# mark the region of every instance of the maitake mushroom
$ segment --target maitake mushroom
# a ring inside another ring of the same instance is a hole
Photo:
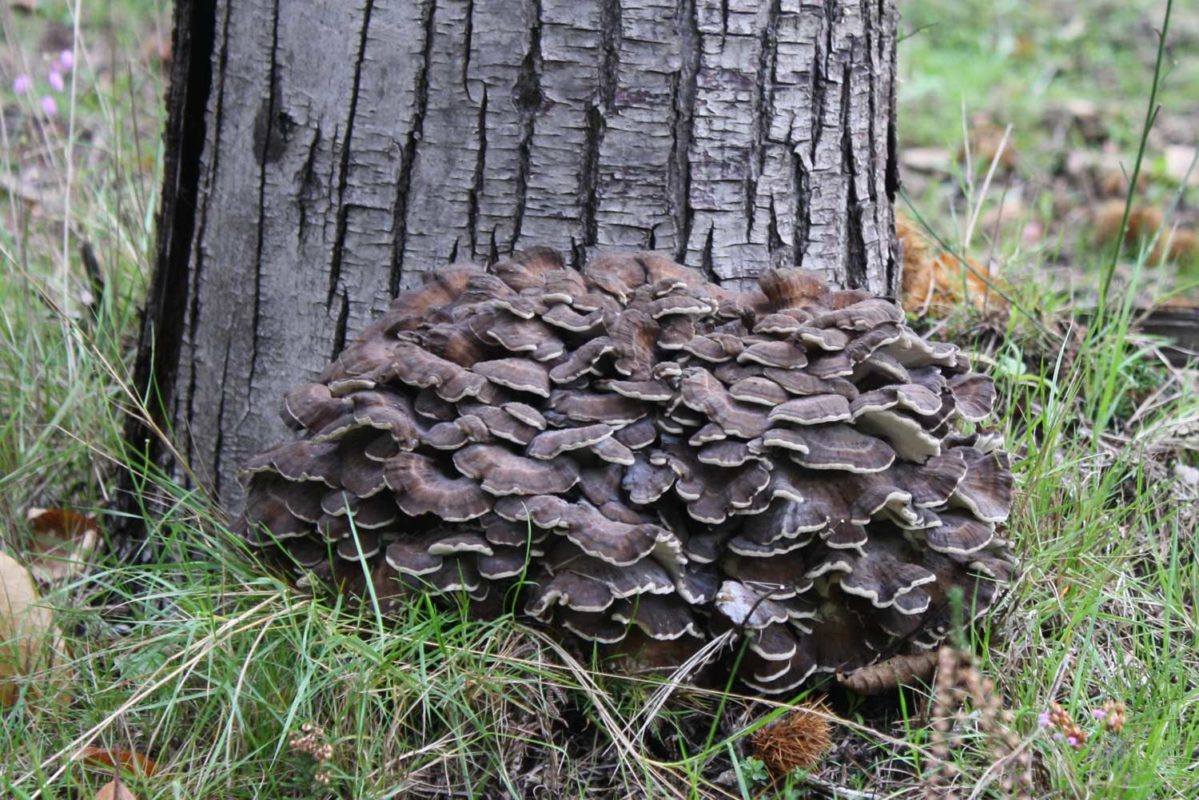
[[[896,304],[863,292],[830,290],[822,279],[798,270],[770,270],[750,291],[736,292],[707,282],[696,272],[653,253],[604,255],[577,272],[550,251],[537,250],[486,269],[456,265],[432,274],[423,288],[404,294],[312,383],[293,389],[284,400],[283,418],[304,437],[266,451],[246,464],[246,534],[255,545],[280,548],[303,575],[391,608],[411,591],[468,596],[477,613],[496,614],[519,595],[525,613],[644,666],[675,666],[717,635],[730,631],[741,643],[740,678],[760,692],[787,692],[818,671],[849,672],[898,651],[935,645],[956,613],[972,618],[988,609],[1013,570],[1009,549],[995,530],[1008,514],[1013,489],[1008,457],[975,425],[990,413],[996,392],[988,378],[968,372],[953,346],[927,342],[907,328]]]

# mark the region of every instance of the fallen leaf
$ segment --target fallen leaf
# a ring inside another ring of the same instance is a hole
[[[899,686],[927,680],[932,676],[937,664],[937,651],[927,651],[912,655],[901,654],[859,669],[847,674],[837,673],[837,682],[858,694],[869,695],[881,694]]]
[[[1152,236],[1163,225],[1164,215],[1160,207],[1136,203],[1129,212],[1125,237],[1126,242],[1133,243]],[[1094,215],[1095,232],[1096,240],[1101,243],[1112,241],[1119,235],[1120,227],[1124,220],[1125,200],[1109,200],[1099,206]]]
[[[1134,247],[1157,236],[1157,240],[1146,260],[1147,265],[1155,265],[1164,260],[1177,262],[1189,260],[1199,255],[1199,236],[1192,229],[1182,226],[1164,227],[1165,215],[1161,207],[1145,204],[1135,204],[1129,213],[1124,240],[1127,245]],[[1116,239],[1124,219],[1125,200],[1112,200],[1104,203],[1096,210],[1094,217],[1095,239],[1098,244],[1110,243]]]
[[[1128,194],[1129,180],[1133,161],[1117,151],[1099,150],[1071,150],[1066,156],[1064,163],[1064,173],[1088,193],[1092,191],[1101,197],[1124,197]],[[1148,184],[1148,172],[1143,172],[1138,177],[1137,188],[1142,191]]]
[[[43,208],[49,216],[55,217],[62,215],[62,204],[53,192],[43,188],[26,174],[18,176],[6,173],[0,176],[0,191],[6,193],[30,206]]]
[[[1007,311],[1007,302],[992,288],[997,282],[988,269],[969,258],[964,265],[955,255],[944,252],[934,252],[914,224],[901,215],[897,215],[896,230],[903,249],[902,304],[905,312],[916,317],[928,315],[944,316],[954,308],[967,303],[984,312],[990,310]]]
[[[1199,469],[1177,462],[1174,467],[1174,473],[1177,478],[1188,486],[1199,486]]]
[[[899,158],[901,165],[906,168],[919,172],[938,173],[950,173],[952,166],[952,156],[949,150],[942,148],[924,147],[926,148],[905,148],[901,150]]]
[[[1100,109],[1097,103],[1090,99],[1084,98],[1069,98],[1064,103],[1064,108],[1075,120],[1089,120],[1097,118],[1100,114]]]
[[[123,748],[104,748],[88,746],[83,748],[75,754],[75,760],[112,767],[120,767],[146,777],[152,777],[157,771],[158,767],[154,760],[136,751]]]
[[[141,50],[143,62],[156,67],[165,72],[169,71],[172,57],[172,42],[168,31],[159,30],[146,36],[143,41],[143,45]]]
[[[1166,175],[1172,180],[1180,184],[1186,178],[1188,186],[1199,186],[1199,164],[1192,170],[1192,165],[1196,160],[1197,151],[1195,146],[1171,145],[1165,148],[1164,157]]]
[[[1032,216],[1031,210],[1017,197],[1004,197],[1001,202],[989,208],[979,218],[976,230],[1000,236],[1017,222],[1022,222]]]
[[[99,540],[95,518],[66,509],[53,509],[31,508],[27,513],[27,520],[34,534],[27,557],[29,568],[37,579],[48,582],[65,580],[80,574],[85,567],[87,558],[95,549]]]
[[[980,174],[986,174],[994,161],[999,172],[1004,173],[1013,171],[1018,166],[1018,159],[1011,138],[1004,127],[991,120],[988,115],[975,115],[969,134],[968,147],[964,143],[957,155],[957,160],[963,165],[967,163],[967,152],[973,169]]]
[[[1071,119],[1074,126],[1080,133],[1084,141],[1093,144],[1099,144],[1110,137],[1109,123],[1098,104],[1088,99],[1080,98],[1074,98],[1066,101],[1065,108]]]
[[[50,610],[39,604],[39,598],[31,575],[21,564],[7,554],[0,552],[0,706],[8,706],[14,703],[19,693],[21,683],[37,679],[59,688],[70,677],[69,669],[60,665],[56,669],[56,662],[66,661],[67,653],[61,634],[54,625]]]
[[[94,800],[137,800],[137,796],[128,789],[118,777],[114,779],[101,788],[96,794]]]

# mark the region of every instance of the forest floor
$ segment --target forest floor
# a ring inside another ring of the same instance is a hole
[[[0,685],[0,796],[82,798],[140,797],[341,797],[442,796],[481,797],[937,797],[947,781],[964,797],[1009,797],[1027,763],[1036,797],[1199,797],[1199,614],[1199,372],[1173,364],[1160,342],[1136,331],[1139,310],[1155,304],[1189,308],[1199,296],[1199,169],[1193,171],[1199,122],[1199,6],[1176,3],[1161,67],[1154,73],[1165,4],[1156,0],[1065,2],[907,0],[903,5],[900,105],[902,208],[929,252],[909,265],[926,283],[904,299],[926,330],[958,341],[997,382],[1020,493],[1008,530],[1022,561],[1021,578],[987,624],[954,642],[968,661],[959,689],[946,683],[865,699],[819,684],[789,702],[826,701],[793,722],[791,745],[812,745],[827,721],[833,748],[808,769],[772,777],[752,736],[787,712],[788,705],[602,673],[510,618],[484,623],[417,602],[398,625],[351,615],[263,576],[203,497],[151,473],[142,488],[160,501],[146,522],[165,559],[134,565],[104,549],[116,476],[131,458],[120,439],[123,414],[138,403],[127,381],[149,272],[160,171],[164,64],[169,60],[168,10],[157,0],[117,0],[103,4],[15,0],[0,7],[0,580],[10,597],[28,567],[53,618],[39,620],[55,664]],[[1111,310],[1097,317],[1096,301],[1112,264]],[[1159,110],[1142,136],[1156,73]]]

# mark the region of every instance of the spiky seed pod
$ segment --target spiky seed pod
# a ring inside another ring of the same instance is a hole
[[[738,293],[707,282],[696,272],[651,253],[602,256],[576,272],[541,250],[488,268],[454,265],[432,274],[424,287],[404,294],[312,383],[297,387],[284,399],[283,418],[303,437],[266,451],[245,464],[247,537],[256,545],[281,549],[305,576],[364,597],[366,574],[385,610],[409,592],[467,593],[480,614],[498,610],[515,581],[526,580],[523,611],[643,665],[669,668],[726,630],[745,642],[740,678],[760,692],[787,692],[817,671],[850,672],[898,650],[932,647],[951,620],[950,594],[961,589],[967,617],[984,612],[1013,571],[1008,548],[995,531],[1010,507],[1012,481],[1007,457],[983,433],[962,434],[957,421],[981,422],[995,400],[991,381],[968,371],[953,346],[926,342],[906,327],[895,304],[863,292],[831,290],[821,278],[796,270],[769,270],[754,289]]]
[[[797,769],[810,770],[817,766],[832,747],[829,718],[830,711],[823,701],[798,705],[773,722],[760,728],[750,738],[754,754],[768,767],[772,776],[777,780]]]

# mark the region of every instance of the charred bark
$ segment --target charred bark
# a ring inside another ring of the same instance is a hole
[[[240,502],[235,469],[248,455],[284,433],[275,411],[286,387],[312,376],[400,290],[418,284],[422,272],[453,260],[487,262],[532,244],[557,247],[577,264],[602,247],[657,248],[726,282],[746,279],[768,266],[797,265],[822,272],[835,282],[891,295],[899,282],[892,208],[896,184],[894,118],[896,1],[812,0],[431,0],[394,4],[364,1],[281,7],[277,0],[220,0],[208,17],[202,3],[179,2],[157,264],[136,375],[199,481],[231,508]],[[148,440],[144,430],[129,431],[133,444]]]

